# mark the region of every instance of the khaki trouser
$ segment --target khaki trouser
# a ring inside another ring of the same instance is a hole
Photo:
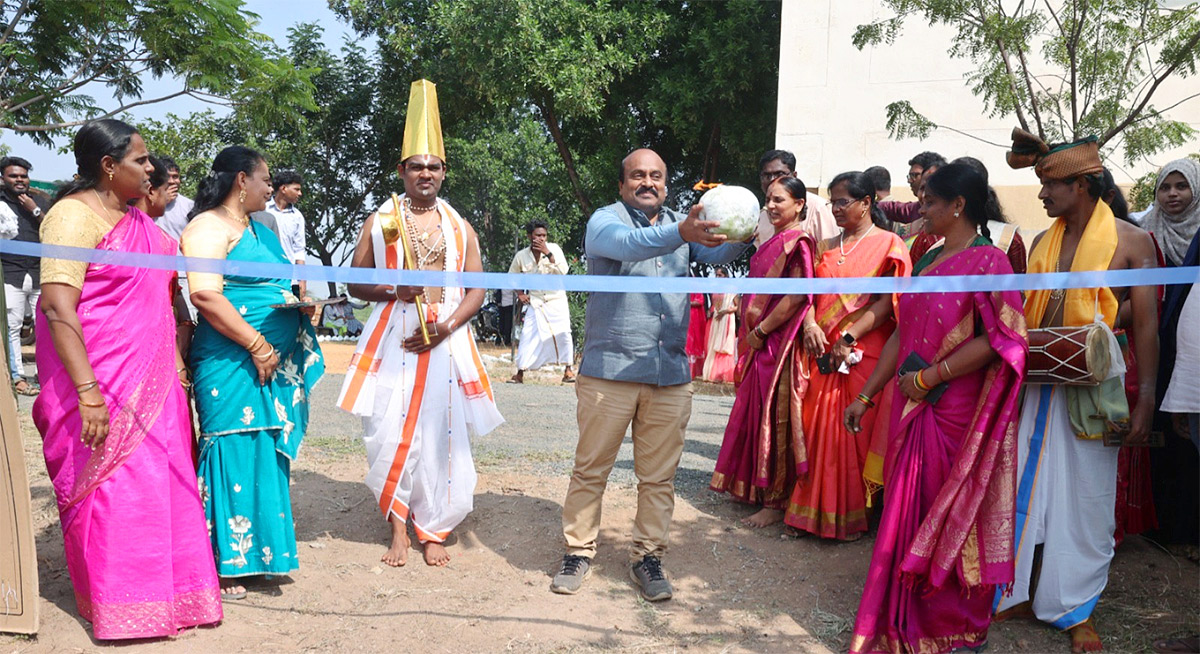
[[[603,493],[626,431],[632,422],[635,473],[638,480],[638,505],[634,523],[632,559],[639,560],[648,553],[660,557],[666,552],[674,503],[674,477],[683,451],[685,430],[690,417],[693,391],[691,383],[662,387],[642,383],[613,381],[580,375],[576,384],[579,437],[574,468],[563,509],[563,529],[569,554],[593,558],[600,525]]]

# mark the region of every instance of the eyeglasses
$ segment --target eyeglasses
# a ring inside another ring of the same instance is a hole
[[[435,162],[426,164],[415,162],[410,162],[405,165],[406,172],[417,173],[427,170],[432,173],[436,173],[441,172],[444,168],[444,164]]]
[[[907,181],[911,182],[919,180],[923,174],[923,170],[922,172],[909,172],[907,175]]]
[[[857,199],[840,198],[831,202],[832,209],[843,209],[853,203],[858,202],[862,200],[861,198]]]
[[[761,181],[766,182],[770,182],[788,175],[790,174],[785,171],[766,171],[759,174],[759,176]]]

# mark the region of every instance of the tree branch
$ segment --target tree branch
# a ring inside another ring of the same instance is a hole
[[[1071,36],[1067,46],[1070,63],[1070,97],[1072,117],[1071,131],[1072,135],[1071,140],[1078,139],[1078,125],[1079,121],[1077,92],[1078,88],[1077,82],[1078,76],[1078,48],[1088,4],[1086,0],[1071,0],[1072,14],[1074,18],[1076,8],[1079,7],[1079,14],[1075,19]]]
[[[1172,73],[1182,65],[1183,59],[1181,58],[1167,67],[1163,73],[1154,77],[1154,81],[1149,88],[1144,96],[1134,109],[1120,122],[1109,130],[1099,141],[1102,146],[1115,135],[1121,132],[1137,118],[1145,108],[1161,83],[1167,79]],[[1188,51],[1196,47],[1200,40],[1200,29],[1187,42],[1181,50]]]
[[[23,15],[27,10],[31,0],[23,0],[17,8],[13,17],[2,35],[0,35],[0,45],[5,44],[11,36]]]
[[[74,121],[44,125],[4,125],[0,124],[0,128],[10,129],[16,132],[43,132],[79,126],[90,121],[109,118],[135,107],[165,101],[177,97],[191,94],[191,90],[186,89],[156,98],[126,104],[102,115]]]

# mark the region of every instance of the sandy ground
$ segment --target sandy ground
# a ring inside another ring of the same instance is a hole
[[[573,388],[557,383],[560,371],[530,374],[525,385],[496,384],[497,403],[509,422],[474,446],[480,476],[475,509],[450,543],[451,563],[446,569],[428,568],[414,548],[406,568],[386,568],[379,561],[389,533],[361,479],[366,468],[357,421],[333,408],[342,377],[331,374],[316,390],[314,421],[293,473],[293,502],[302,563],[290,580],[252,585],[247,600],[226,603],[226,620],[217,627],[186,631],[175,638],[120,646],[136,652],[395,652],[415,646],[430,652],[818,652],[845,651],[872,546],[870,537],[848,545],[787,537],[778,526],[754,532],[736,522],[751,511],[706,490],[732,400],[727,389],[706,388],[695,398],[687,445],[679,473],[672,550],[664,563],[677,589],[674,601],[651,605],[639,599],[628,579],[627,548],[636,499],[630,444],[623,446],[606,497],[596,572],[579,595],[568,597],[550,594],[547,584],[561,556],[560,515],[576,437]],[[1134,536],[1120,549],[1096,617],[1108,651],[1147,651],[1153,639],[1200,629],[1200,568]],[[84,652],[113,646],[91,640],[88,624],[77,618],[51,489],[41,458],[39,438],[28,423],[29,399],[22,398],[27,463],[30,470],[40,565],[42,630],[34,638],[0,635],[0,652]],[[1069,651],[1066,637],[1045,626],[1021,622],[992,627],[990,652]],[[344,370],[350,347],[325,343],[330,371]],[[512,373],[508,363],[493,361],[493,380],[504,380]]]

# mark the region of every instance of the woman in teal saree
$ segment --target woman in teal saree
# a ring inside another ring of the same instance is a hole
[[[257,575],[284,575],[299,567],[289,493],[290,464],[297,454],[308,423],[308,396],[325,369],[309,317],[295,308],[272,308],[293,301],[289,279],[191,272],[189,278],[191,297],[200,314],[190,353],[200,433],[199,482],[224,598],[244,598],[245,590],[235,579]],[[270,193],[269,173],[261,155],[247,148],[232,145],[216,157],[211,174],[201,183],[191,221],[180,237],[184,255],[261,263],[289,263],[274,232],[248,217],[263,208]]]

